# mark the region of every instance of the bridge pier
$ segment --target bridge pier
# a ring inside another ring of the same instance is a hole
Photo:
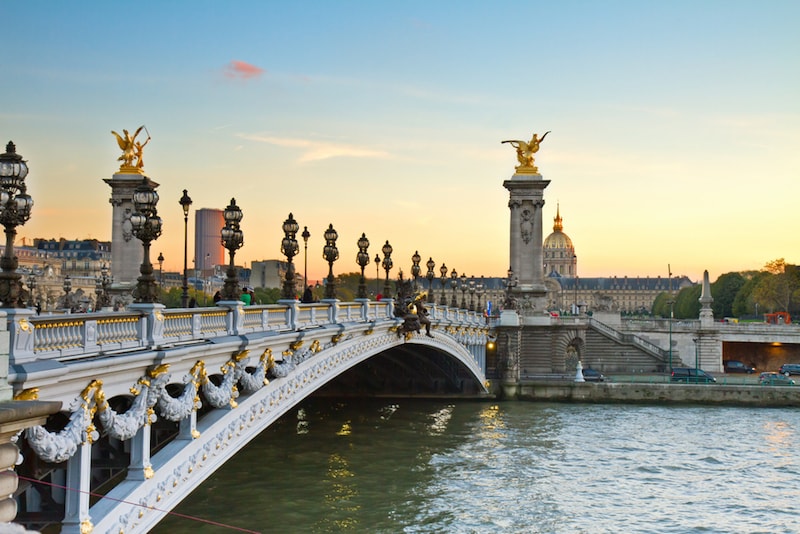
[[[145,424],[139,429],[134,437],[131,441],[130,460],[127,478],[133,480],[143,481],[151,477],[153,472],[150,459],[151,425]]]
[[[76,453],[70,457],[67,463],[67,487],[71,489],[65,493],[65,515],[62,525],[61,534],[80,534],[91,531],[92,524],[89,512],[91,472],[91,454],[92,448],[91,441],[88,439],[79,445]]]

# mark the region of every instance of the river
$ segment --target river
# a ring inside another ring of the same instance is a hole
[[[154,531],[192,534],[238,532],[219,525],[263,533],[641,533],[664,532],[687,533],[800,532],[800,411],[793,409],[512,402],[310,399],[262,433],[186,499],[174,512],[190,517],[170,515]],[[189,517],[218,522],[216,526]]]

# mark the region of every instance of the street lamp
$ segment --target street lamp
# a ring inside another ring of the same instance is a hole
[[[163,288],[163,263],[165,258],[164,257],[162,253],[160,252],[158,257],[157,260],[159,264],[159,283]]]
[[[358,299],[368,299],[364,272],[366,267],[370,262],[370,258],[368,253],[369,241],[363,232],[362,235],[358,240],[357,244],[359,249],[356,260],[361,269],[361,275],[359,283],[358,294]]]
[[[468,308],[466,300],[466,292],[468,287],[466,275],[463,272],[460,278],[460,283],[462,294],[461,308],[466,310]]]
[[[181,300],[181,306],[184,308],[188,307],[189,296],[188,291],[187,264],[188,240],[188,215],[192,201],[188,194],[186,189],[183,189],[183,195],[179,201],[179,202],[182,207],[184,215],[184,259],[183,280]]]
[[[29,301],[28,306],[32,308],[35,304],[35,300],[34,295],[36,287],[36,277],[32,272],[27,279],[27,284],[29,292]]]
[[[65,293],[64,300],[64,308],[71,308],[70,301],[70,293],[72,289],[72,283],[70,275],[66,275],[63,281],[63,288]]]
[[[484,280],[484,276],[482,274],[480,280],[476,285],[476,290],[477,300],[476,311],[483,312],[482,298],[485,288]]]
[[[447,300],[445,290],[447,278],[448,270],[447,266],[443,263],[440,268],[440,272],[441,276],[440,278],[441,288],[441,296],[440,305],[445,306],[447,305]]]
[[[141,240],[143,245],[143,261],[140,267],[141,276],[137,280],[137,285],[133,293],[135,303],[154,303],[159,302],[158,288],[153,275],[153,267],[150,261],[150,243],[161,235],[162,227],[162,221],[157,212],[157,205],[159,197],[148,178],[144,177],[141,184],[136,188],[133,195],[134,212],[130,217],[133,235]]]
[[[307,248],[308,240],[310,236],[310,232],[308,231],[307,226],[304,226],[304,230],[301,235],[304,241],[304,291],[307,286],[308,288],[307,269]]]
[[[379,256],[376,252],[376,255],[374,259],[374,262],[376,266],[376,293],[375,291],[376,299],[379,293],[380,267],[380,263],[381,261]]]
[[[391,254],[393,250],[387,239],[385,244],[382,248],[382,250],[384,257],[382,265],[386,272],[386,275],[384,287],[384,295],[391,299],[391,288],[389,280],[389,273],[393,265],[391,258]]]
[[[434,268],[436,263],[432,260],[431,256],[426,264],[428,270],[426,275],[429,285],[427,300],[428,303],[434,303],[435,300],[433,296],[432,286],[432,282],[435,277]]]
[[[457,270],[453,269],[450,276],[451,289],[452,289],[451,307],[456,308],[458,307],[457,300],[457,293],[458,275]]]
[[[296,300],[297,295],[295,287],[295,268],[292,259],[299,251],[299,246],[296,237],[299,226],[291,212],[288,217],[283,223],[282,228],[285,235],[281,243],[281,251],[287,258],[288,264],[282,291],[282,298],[289,300]]]
[[[24,299],[20,282],[21,276],[16,270],[18,266],[18,259],[14,253],[13,247],[16,234],[16,227],[23,225],[30,218],[33,200],[27,193],[25,178],[28,172],[28,167],[22,156],[16,153],[14,143],[9,141],[6,147],[6,152],[0,155],[0,222],[4,227],[6,241],[4,253],[0,260],[0,300],[3,308],[21,308],[25,306]]]
[[[243,217],[243,212],[236,204],[235,198],[232,198],[229,205],[224,209],[223,216],[226,225],[221,229],[221,243],[229,252],[229,264],[226,273],[226,279],[223,286],[222,293],[222,300],[235,301],[239,299],[239,282],[237,268],[236,270],[234,259],[236,251],[243,246],[243,233],[240,227],[240,223]]]
[[[323,257],[329,264],[329,271],[325,291],[325,299],[336,299],[336,284],[332,269],[333,262],[337,260],[340,255],[336,246],[336,242],[338,235],[331,223],[328,228],[324,233],[324,237],[326,241],[323,251]]]
[[[412,265],[411,272],[414,283],[414,288],[416,292],[418,285],[418,279],[421,270],[420,265],[421,257],[416,250],[412,258]]]
[[[97,295],[96,304],[96,309],[101,309],[110,305],[110,299],[107,290],[111,280],[109,276],[109,271],[105,262],[101,268],[100,274],[96,279],[96,286],[95,290]]]
[[[476,283],[473,276],[469,281],[468,286],[468,290],[470,295],[469,306],[469,311],[475,311],[474,300],[473,300],[476,288]]]

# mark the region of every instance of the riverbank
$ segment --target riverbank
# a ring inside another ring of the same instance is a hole
[[[800,387],[765,386],[754,384],[703,384],[624,382],[601,382],[597,383],[539,379],[535,379],[514,383],[496,383],[496,394],[505,399],[541,401],[604,403],[658,403],[780,407],[800,406]]]

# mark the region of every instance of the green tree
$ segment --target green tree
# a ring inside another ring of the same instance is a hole
[[[717,318],[734,316],[733,309],[733,304],[737,294],[745,284],[746,280],[739,272],[732,272],[721,275],[715,282],[711,284],[711,294],[714,300],[712,306],[713,315]]]
[[[682,319],[698,319],[701,306],[699,300],[702,288],[702,284],[696,284],[681,289],[678,294],[675,301],[674,314],[675,318]]]
[[[756,312],[756,308],[757,301],[754,300],[752,294],[754,289],[763,278],[771,275],[764,271],[749,271],[741,273],[745,281],[734,299],[732,310],[733,316],[739,317],[761,313],[764,309],[763,305],[758,302],[758,312]]]

